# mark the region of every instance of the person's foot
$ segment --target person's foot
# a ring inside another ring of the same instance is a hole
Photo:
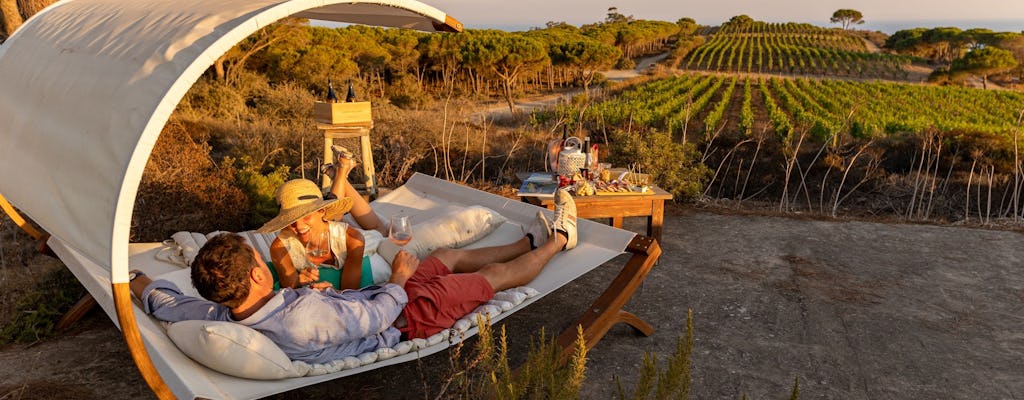
[[[339,145],[333,145],[331,146],[335,161],[334,169],[339,173],[338,175],[347,177],[350,171],[355,168],[358,164],[354,154],[346,148]],[[332,176],[333,180],[337,176]]]
[[[526,230],[525,235],[530,239],[531,249],[535,249],[547,241],[551,233],[551,227],[548,221],[542,212],[538,211],[536,221],[529,226]]]
[[[345,147],[338,145],[332,145],[331,149],[333,153],[336,160],[340,162],[342,160],[350,160],[355,161],[355,155]]]
[[[562,250],[569,250],[576,247],[578,238],[577,227],[577,210],[572,196],[564,189],[560,189],[555,194],[555,203],[553,221],[552,226],[553,230],[565,236],[567,241]]]

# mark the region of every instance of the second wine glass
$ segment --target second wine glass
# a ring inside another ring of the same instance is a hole
[[[401,215],[391,216],[391,221],[389,229],[389,239],[395,244],[400,247],[404,246],[410,242],[412,238],[412,231],[408,216]]]

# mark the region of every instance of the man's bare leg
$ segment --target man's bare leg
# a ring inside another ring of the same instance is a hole
[[[495,291],[500,291],[506,289],[524,285],[533,280],[543,269],[552,258],[561,251],[567,242],[566,236],[559,232],[550,237],[545,243],[536,249],[528,252],[508,262],[487,264],[477,272],[485,277]]]
[[[470,273],[478,271],[487,264],[508,262],[532,250],[528,238],[524,237],[519,240],[507,245],[473,249],[454,249],[442,248],[434,251],[429,254],[437,258],[452,271],[456,273]]]
[[[524,230],[524,237],[515,242],[508,245],[466,250],[460,249],[448,249],[444,248],[433,251],[430,255],[437,258],[452,271],[456,273],[470,273],[478,271],[484,266],[490,264],[508,262],[528,252],[547,241],[551,231],[551,227],[542,213],[538,211],[536,221]]]
[[[554,220],[549,232],[539,234],[547,236],[543,244],[533,250],[525,251],[518,256],[508,261],[488,262],[475,272],[485,277],[495,291],[498,291],[527,284],[534,279],[557,253],[574,248],[577,242],[577,221],[575,204],[571,196],[561,189],[555,196],[555,205]],[[519,250],[528,250],[530,246],[530,238],[524,238],[510,246],[517,246]],[[546,221],[542,215],[538,215],[537,225],[547,227]],[[529,230],[531,235],[538,234],[533,228]],[[495,253],[495,248],[490,249],[480,249]],[[464,263],[471,264],[472,259],[465,259]],[[478,257],[488,257],[482,254]]]

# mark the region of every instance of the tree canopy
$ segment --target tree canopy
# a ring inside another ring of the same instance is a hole
[[[958,72],[971,74],[982,78],[983,88],[987,88],[987,81],[989,76],[1009,71],[1014,68],[1019,64],[1010,51],[993,47],[986,47],[984,48],[976,49],[969,52],[962,57],[954,61],[951,67],[951,72]]]
[[[862,13],[859,11],[851,9],[840,9],[835,11],[830,19],[831,23],[838,23],[842,24],[842,28],[845,30],[849,28],[849,26],[856,24],[863,24],[864,22]]]
[[[498,78],[502,84],[503,93],[511,112],[515,112],[513,99],[515,86],[521,74],[541,69],[544,65],[550,62],[547,49],[542,42],[522,34],[497,31],[483,31],[473,35],[463,49],[463,60],[469,65],[481,72],[489,74]]]

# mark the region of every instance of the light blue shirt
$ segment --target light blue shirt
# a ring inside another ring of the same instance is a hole
[[[307,288],[281,290],[254,314],[240,321],[233,320],[227,307],[204,299],[185,295],[170,281],[156,280],[145,288],[142,298],[145,312],[163,321],[174,322],[186,320],[208,320],[236,322],[250,327],[265,335],[275,343],[293,360],[315,363],[326,363],[349,356],[355,356],[384,347],[392,347],[400,341],[400,331],[391,325],[399,316],[408,301],[407,295],[402,287],[389,283],[382,286],[372,286],[359,290],[336,291],[330,288],[322,292]]]

